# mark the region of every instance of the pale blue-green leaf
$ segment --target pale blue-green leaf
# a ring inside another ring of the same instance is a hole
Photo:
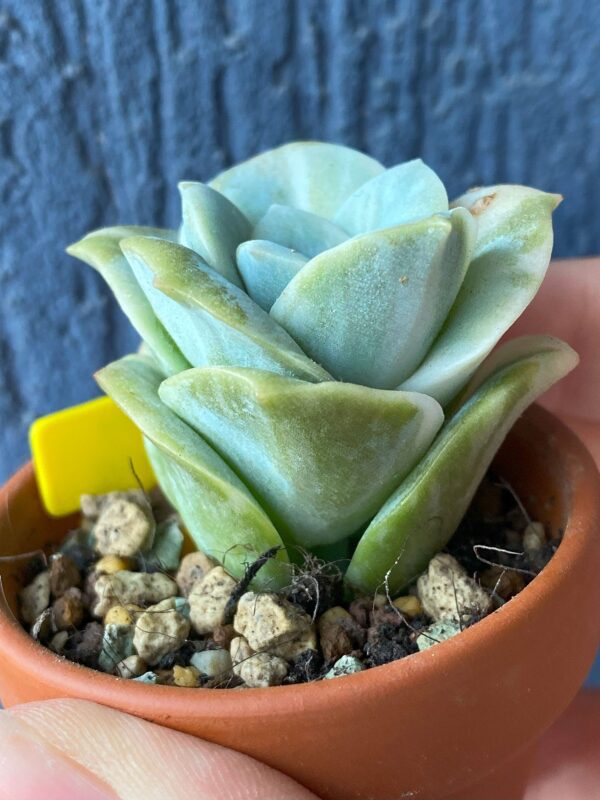
[[[424,164],[421,159],[415,159],[389,169],[358,188],[344,203],[335,216],[334,221],[350,235],[354,235],[398,225],[448,210],[448,198],[444,185],[434,171]]]
[[[460,210],[356,237],[312,259],[287,286],[269,312],[294,338],[310,356],[321,364],[338,379],[380,388],[392,388],[414,371],[433,342],[459,290],[473,248],[475,224],[467,211]]]
[[[188,248],[158,239],[135,237],[121,242],[121,247],[156,314],[193,366],[202,366],[214,364],[247,366],[270,370],[311,380],[326,380],[331,378],[323,369],[306,357],[290,336],[262,309],[249,298],[247,294],[207,266],[200,256]]]
[[[474,256],[454,305],[438,338],[415,373],[402,383],[400,388],[432,394],[445,406],[464,385],[477,367],[535,296],[548,267],[553,239],[551,215],[560,200],[558,196],[521,186],[500,185],[470,191],[455,201],[453,207],[466,207],[478,221],[478,235]]]
[[[172,241],[177,241],[177,233],[171,230],[133,226],[118,226],[94,231],[66,249],[68,253],[90,265],[100,273],[109,286],[123,311],[143,340],[154,354],[162,369],[166,375],[175,373],[191,366],[156,316],[119,246],[120,239],[132,236],[153,236]]]
[[[448,406],[446,412],[448,419],[458,412],[483,384],[488,379],[508,366],[530,356],[532,353],[559,350],[563,347],[563,342],[551,336],[538,334],[518,337],[507,341],[493,350],[484,360],[461,391]]]
[[[308,260],[305,256],[280,245],[267,241],[251,240],[239,245],[237,252],[237,265],[249,295],[262,308],[268,312],[277,298],[292,279],[304,266]]]
[[[181,194],[183,223],[179,231],[180,243],[199,253],[206,263],[238,287],[243,288],[236,266],[235,255],[237,246],[251,237],[251,225],[241,212],[223,195],[204,184],[196,182],[180,182],[179,189]]]
[[[199,432],[234,468],[264,506],[284,537],[306,547],[334,542],[354,532],[374,514],[386,498],[424,453],[442,423],[443,415],[437,402],[423,395],[378,390],[331,381],[315,384],[256,370],[225,368],[191,369],[167,380],[159,389],[160,398]]]
[[[158,397],[158,388],[163,377],[144,357],[128,356],[103,368],[95,375],[99,384],[136,424],[146,438],[148,454],[162,489],[179,513],[188,531],[198,547],[221,563],[236,577],[243,577],[245,565],[267,549],[282,544],[282,540],[270,520],[240,479],[207,442],[171,411]],[[283,549],[276,559],[265,566],[259,575],[258,582],[264,589],[274,582],[281,584],[289,577],[285,566],[286,555]]]
[[[292,206],[331,219],[345,199],[361,185],[383,171],[383,166],[369,156],[347,147],[327,143],[307,141],[290,143],[265,152],[229,169],[215,177],[209,185],[224,195],[236,205],[253,224],[257,223],[271,205],[275,203]]]
[[[506,354],[500,354],[495,363],[499,368],[489,375],[484,364],[481,384],[476,377],[472,392],[444,426],[425,457],[386,502],[363,535],[356,549],[346,576],[347,583],[361,592],[370,593],[386,584],[393,594],[412,583],[426,567],[430,559],[444,547],[454,533],[491,461],[512,425],[530,403],[575,367],[579,358],[568,345],[550,337],[529,337],[525,345],[511,346]]]
[[[259,221],[255,227],[252,235],[254,239],[270,241],[300,253],[308,258],[312,258],[323,251],[336,246],[346,240],[348,236],[346,232],[329,220],[321,216],[289,206],[273,204]]]

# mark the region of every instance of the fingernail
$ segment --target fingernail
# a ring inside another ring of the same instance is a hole
[[[0,800],[36,800],[42,797],[46,800],[118,800],[116,794],[98,779],[75,762],[62,755],[59,750],[35,741],[21,730],[21,724],[12,718],[8,720],[4,712],[0,712]]]

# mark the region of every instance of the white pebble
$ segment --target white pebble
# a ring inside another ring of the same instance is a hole
[[[287,675],[288,669],[287,663],[283,658],[266,653],[255,653],[243,637],[236,637],[231,644],[231,656],[234,665],[233,670],[236,675],[241,678],[248,687],[257,688],[279,685]]]
[[[50,574],[47,570],[38,574],[30,584],[20,592],[20,600],[21,616],[24,622],[32,624],[49,605],[50,601]]]
[[[435,621],[451,621],[468,620],[474,616],[479,616],[488,612],[491,608],[491,599],[482,587],[473,580],[455,558],[448,554],[437,554],[429,563],[427,571],[420,576],[417,583],[417,592],[425,613]]]
[[[139,677],[148,671],[146,662],[137,655],[131,655],[124,659],[116,665],[115,672],[118,676],[129,679]]]
[[[528,555],[534,555],[540,551],[546,542],[546,538],[544,526],[541,522],[532,522],[527,525],[523,534],[523,548]]]
[[[226,650],[222,649],[214,649],[197,652],[190,658],[190,664],[204,674],[210,677],[225,676],[232,668],[232,661],[230,653]]]
[[[243,636],[239,636],[232,639],[230,645],[230,657],[231,657],[235,673],[235,667],[251,656],[254,652],[246,640]]]

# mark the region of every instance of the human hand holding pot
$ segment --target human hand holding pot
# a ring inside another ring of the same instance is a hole
[[[598,340],[600,332],[600,258],[553,262],[550,267],[538,294],[526,311],[509,332],[506,338],[510,338],[540,331],[563,339],[576,349],[580,357],[580,365],[562,381],[554,386],[543,398],[542,404],[562,418],[579,436],[600,464],[600,359]]]
[[[0,800],[28,800],[42,796],[48,800],[99,800],[106,797],[129,800],[177,797],[232,800],[255,797],[264,800],[309,800],[313,795],[289,779],[247,757],[103,707],[80,701],[66,700],[32,704],[11,709],[0,716]],[[539,296],[511,334],[542,330],[567,340],[581,355],[581,367],[548,395],[546,404],[574,427],[600,463],[600,417],[596,400],[600,386],[600,361],[595,350],[600,332],[600,262],[556,263],[551,269]],[[600,698],[592,696],[580,698],[562,721],[547,735],[542,749],[539,777],[534,779],[526,800],[541,800],[591,798],[600,781]]]
[[[242,800],[257,798],[264,800],[309,800],[316,797],[291,780],[248,757],[177,732],[159,727],[113,710],[82,701],[66,700],[32,704],[15,708],[0,714],[0,800],[30,800],[43,797],[48,800],[163,800],[176,797],[180,800]],[[600,750],[600,695],[582,696],[545,738],[540,757],[539,774],[534,777],[526,800],[591,800],[600,782],[600,765],[596,756]]]
[[[113,800],[171,800],[251,800],[316,800],[314,795],[286,777],[248,757],[223,748],[84,701],[65,700],[31,704],[0,713],[0,800]],[[532,782],[525,800],[591,800],[600,782],[600,694],[579,696],[565,716],[544,738],[536,776]]]

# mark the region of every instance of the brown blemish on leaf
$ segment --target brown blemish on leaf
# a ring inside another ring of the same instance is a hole
[[[474,216],[477,216],[484,212],[496,197],[496,192],[486,195],[478,199],[469,209],[470,213]]]

